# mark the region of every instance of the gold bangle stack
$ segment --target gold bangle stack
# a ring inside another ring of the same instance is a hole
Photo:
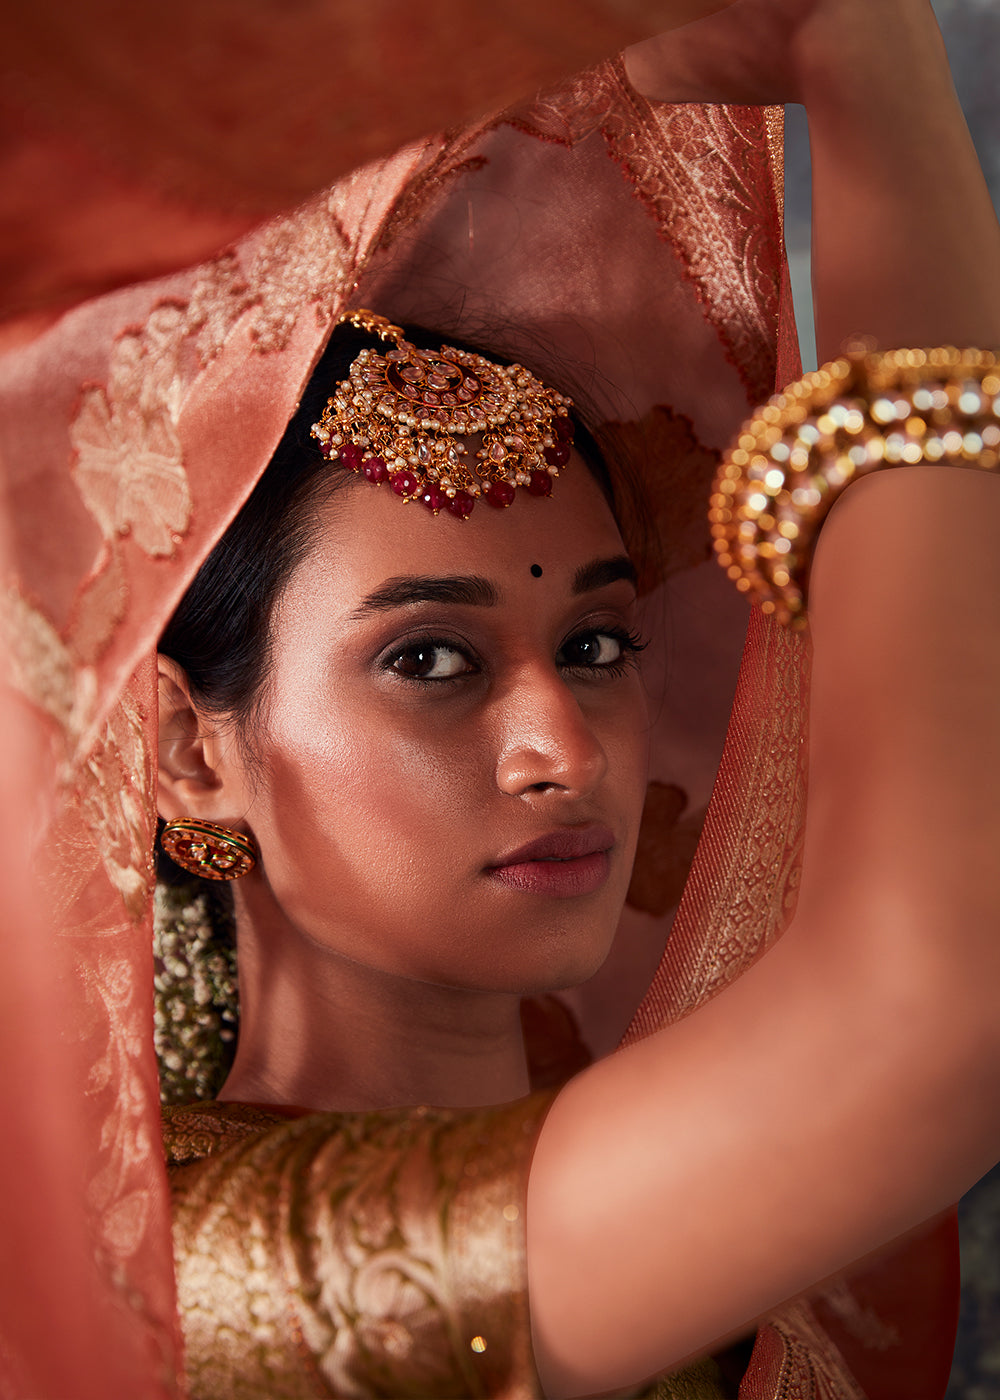
[[[855,350],[809,374],[772,399],[744,428],[721,466],[714,485],[709,517],[717,558],[741,591],[751,594],[766,612],[792,627],[804,626],[808,573],[816,536],[833,503],[853,480],[877,470],[920,463],[954,465],[996,471],[1000,465],[1000,358],[991,352],[950,349],[906,349],[883,353]]]

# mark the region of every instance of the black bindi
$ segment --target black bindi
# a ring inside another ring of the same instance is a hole
[[[530,567],[530,572],[534,578],[538,578],[542,576],[543,570],[541,566],[537,564],[532,564]]]

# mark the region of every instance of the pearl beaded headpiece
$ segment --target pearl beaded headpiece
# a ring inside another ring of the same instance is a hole
[[[386,481],[405,501],[418,500],[436,514],[443,508],[464,520],[480,495],[498,509],[512,504],[518,486],[537,496],[549,496],[553,479],[568,459],[574,430],[568,412],[572,401],[549,388],[520,365],[500,366],[480,355],[443,344],[437,351],[419,349],[406,340],[404,329],[365,309],[346,313],[339,319],[374,334],[392,346],[383,354],[365,348],[352,363],[347,379],[337,384],[318,423],[311,430],[325,456],[377,484]],[[481,433],[483,442],[472,459],[464,438]]]

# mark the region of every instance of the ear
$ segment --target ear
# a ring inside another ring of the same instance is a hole
[[[160,655],[158,660],[159,726],[159,774],[158,809],[165,821],[187,816],[220,821],[242,810],[241,799],[233,800],[232,788],[241,786],[236,773],[230,773],[231,763],[226,762],[228,745],[223,744],[214,720],[200,712],[192,698],[186,672],[171,658]]]

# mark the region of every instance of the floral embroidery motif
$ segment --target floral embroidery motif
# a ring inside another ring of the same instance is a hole
[[[175,534],[183,533],[189,520],[190,502],[176,430],[165,414],[147,418],[130,405],[111,408],[102,389],[89,390],[73,429],[73,442],[80,455],[74,473],[84,500],[99,523],[106,538],[132,533],[138,547],[151,556],[169,556],[175,549]]]
[[[127,693],[106,723],[102,734],[76,765],[66,765],[62,782],[63,804],[51,834],[42,874],[57,914],[68,931],[79,933],[89,930],[94,916],[73,911],[97,871],[102,869],[132,925],[143,923],[154,881],[152,854],[152,772],[139,709]],[[102,905],[97,922],[117,915]]]
[[[114,956],[102,958],[96,970],[89,964],[81,968],[81,976],[85,979],[96,1023],[106,1027],[107,1038],[102,1052],[93,1059],[85,1091],[91,1096],[111,1096],[115,1108],[105,1117],[100,1165],[88,1180],[88,1198],[101,1220],[100,1236],[110,1256],[109,1265],[130,1258],[138,1248],[146,1229],[150,1198],[146,1165],[155,1149],[147,1121],[143,1038],[135,1029],[136,970],[126,957]]]
[[[274,220],[265,231],[263,244],[252,265],[250,279],[255,304],[260,306],[253,319],[252,332],[257,349],[265,354],[285,348],[303,308],[313,302],[321,319],[329,318],[341,302],[346,275],[351,265],[349,255],[351,244],[339,219],[335,192],[315,201],[290,217]]]
[[[155,306],[142,329],[121,335],[112,351],[107,385],[87,387],[69,433],[77,458],[71,469],[82,498],[110,544],[127,535],[149,558],[171,557],[190,523],[192,504],[178,431],[185,395],[204,368],[219,355],[242,316],[255,307],[250,329],[258,353],[284,350],[304,307],[312,304],[320,321],[330,320],[356,270],[362,238],[347,235],[341,214],[365,175],[360,171],[292,215],[277,218],[264,228],[245,274],[235,253],[225,253],[199,271],[188,301],[170,300]],[[184,354],[189,343],[195,354]]]
[[[117,891],[132,923],[143,920],[155,879],[153,867],[151,818],[152,776],[141,713],[126,693],[109,719],[102,740],[89,752],[80,773],[79,816],[93,836],[110,883]]]
[[[35,705],[54,720],[70,745],[87,727],[96,704],[96,677],[92,667],[75,665],[73,653],[43,613],[12,587],[0,600],[0,628],[7,660],[7,680]]]
[[[188,308],[188,325],[191,333],[196,334],[196,346],[200,364],[204,366],[211,362],[222,350],[237,320],[253,301],[253,296],[235,253],[224,253],[201,269],[193,289]]]
[[[110,882],[120,896],[131,921],[142,920],[152,886],[151,835],[152,777],[141,712],[126,692],[108,720],[100,738],[78,759],[75,752],[95,713],[97,702],[96,674],[92,666],[74,666],[73,652],[39,610],[11,589],[0,604],[0,626],[7,649],[9,682],[56,722],[61,740],[57,780],[64,800],[49,841],[59,866],[49,882],[58,908],[64,914],[85,885],[100,857]]]
[[[67,632],[69,650],[81,661],[91,665],[97,662],[110,641],[118,624],[123,620],[128,605],[128,588],[120,549],[107,545],[97,566],[83,582],[78,590],[70,616]]]
[[[125,335],[115,345],[108,388],[93,387],[85,391],[80,409],[70,429],[71,441],[78,455],[72,471],[82,497],[108,541],[130,534],[141,551],[155,558],[173,555],[177,538],[188,529],[191,503],[176,424],[181,394],[175,367],[188,322],[177,306],[158,307],[142,332]]]

